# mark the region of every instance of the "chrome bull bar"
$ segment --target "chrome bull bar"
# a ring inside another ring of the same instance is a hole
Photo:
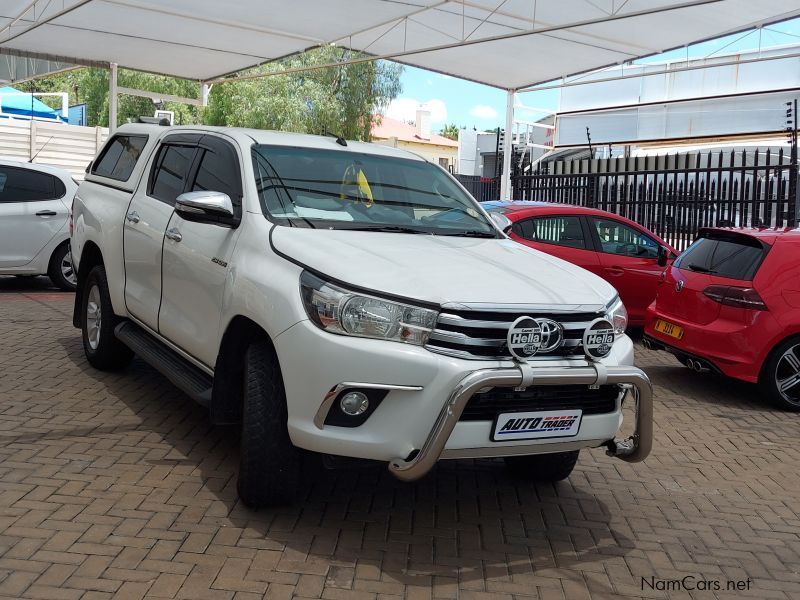
[[[390,461],[388,470],[401,480],[412,481],[421,478],[430,471],[439,459],[470,398],[479,390],[486,387],[524,387],[546,385],[593,385],[616,384],[629,385],[635,402],[635,429],[631,436],[623,440],[612,439],[607,442],[607,454],[631,463],[643,461],[651,451],[653,438],[653,425],[652,388],[646,373],[632,366],[605,366],[600,363],[594,363],[585,367],[552,367],[536,368],[528,364],[521,364],[514,368],[483,369],[472,372],[461,380],[450,395],[421,449],[409,459],[396,458]]]

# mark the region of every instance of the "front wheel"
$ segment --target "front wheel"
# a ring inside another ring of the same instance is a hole
[[[51,257],[48,269],[48,276],[55,285],[62,290],[67,291],[75,291],[77,283],[77,278],[72,261],[70,247],[70,243],[65,243],[56,248]]]
[[[793,411],[800,411],[800,338],[795,337],[780,344],[773,350],[763,370],[759,383],[764,393],[773,404],[782,409]]]
[[[242,424],[240,467],[237,486],[239,495],[245,505],[254,508],[292,503],[299,489],[302,452],[291,443],[287,426],[288,416],[285,391],[277,356],[270,343],[264,340],[252,342],[245,353],[245,373]]]
[[[96,266],[89,273],[84,284],[81,306],[81,323],[83,346],[87,359],[92,366],[101,370],[116,370],[125,366],[132,360],[133,352],[114,335],[114,327],[119,323],[119,318],[114,314],[110,298],[105,271],[102,266]]]
[[[519,478],[531,481],[550,482],[560,481],[568,478],[576,465],[579,455],[579,450],[574,451],[524,456],[514,456],[505,458],[506,465],[513,475]]]

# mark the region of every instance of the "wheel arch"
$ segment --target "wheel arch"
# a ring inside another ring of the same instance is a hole
[[[210,414],[212,422],[216,424],[233,424],[241,422],[244,375],[244,358],[247,347],[254,341],[259,340],[268,342],[274,351],[274,344],[269,334],[258,323],[243,315],[236,315],[229,321],[222,338],[215,368]]]
[[[72,267],[76,269],[77,277],[77,282],[73,314],[73,326],[77,328],[81,328],[81,317],[80,312],[82,304],[83,290],[84,284],[89,273],[95,266],[105,264],[101,250],[93,241],[86,241],[81,255],[79,265],[74,262]]]
[[[763,382],[763,377],[768,366],[775,354],[779,346],[792,339],[797,339],[800,343],[800,329],[797,329],[785,334],[781,337],[774,340],[764,358],[758,372],[758,381]]]

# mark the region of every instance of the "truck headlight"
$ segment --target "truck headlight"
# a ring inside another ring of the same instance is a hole
[[[388,300],[351,291],[322,279],[305,270],[300,278],[302,300],[309,318],[320,328],[336,334],[387,340],[423,346],[426,343],[438,316],[438,311]]]
[[[619,296],[617,296],[608,304],[606,311],[606,319],[613,324],[615,334],[622,334],[625,332],[628,322],[628,314],[624,305]]]

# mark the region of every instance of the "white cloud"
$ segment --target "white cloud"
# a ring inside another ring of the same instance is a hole
[[[413,98],[398,98],[391,101],[385,112],[387,117],[405,122],[416,120],[416,110],[421,105],[431,112],[431,120],[432,124],[444,124],[447,120],[447,110],[445,102],[440,99],[431,99],[425,102],[421,102]]]
[[[497,111],[490,106],[486,105],[475,105],[470,109],[469,114],[474,117],[481,119],[495,119],[498,115]]]

